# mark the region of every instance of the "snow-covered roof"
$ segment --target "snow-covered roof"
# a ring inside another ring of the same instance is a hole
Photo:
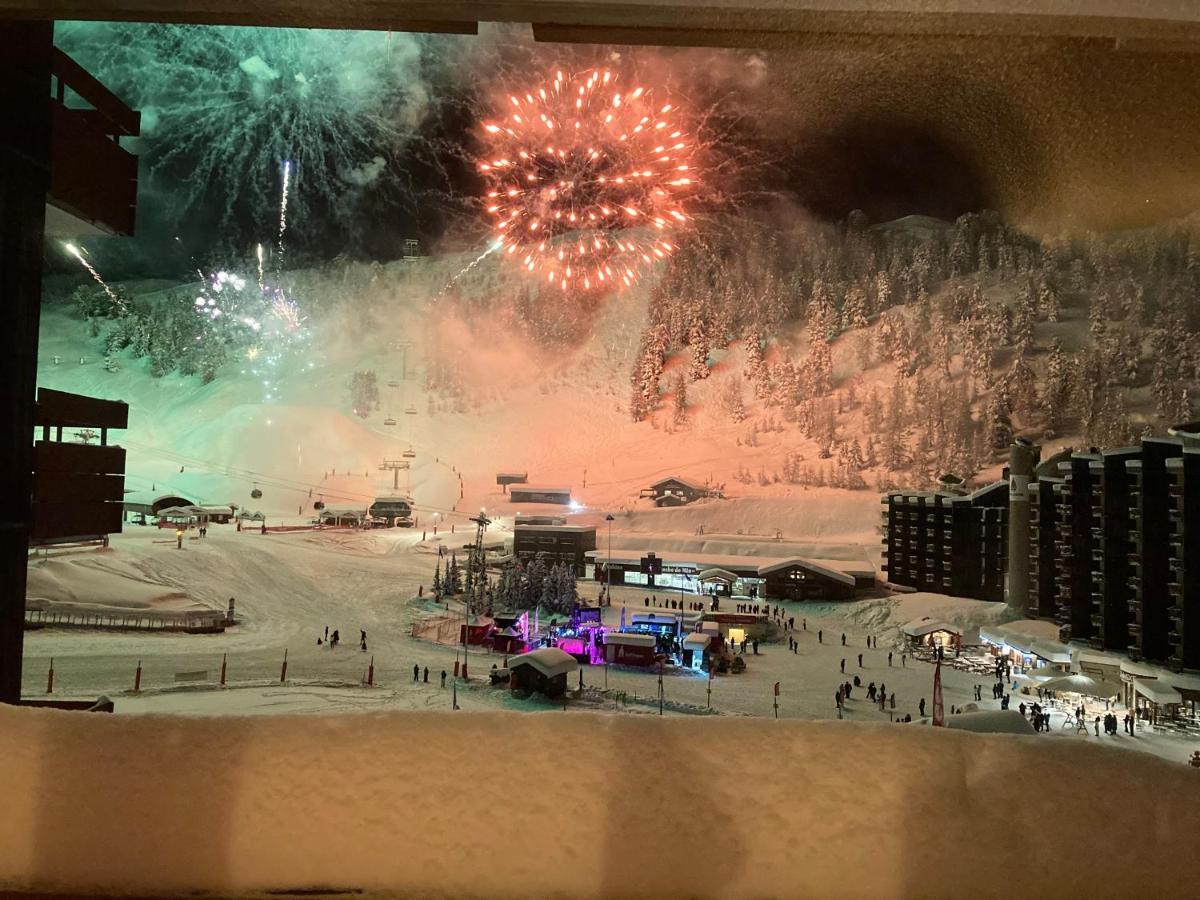
[[[553,678],[561,675],[565,675],[578,669],[579,664],[571,655],[559,648],[553,647],[545,647],[516,656],[510,658],[508,666],[510,670],[526,665],[530,666],[547,678]]]
[[[675,482],[680,484],[695,491],[702,492],[708,492],[708,487],[682,477],[675,475],[660,479],[650,484],[650,488],[656,488],[671,482]]]
[[[160,518],[191,518],[197,515],[194,507],[188,507],[175,506],[166,508],[160,510],[157,514]]]
[[[759,565],[758,574],[763,575],[786,568],[799,567],[814,572],[832,580],[854,587],[855,583],[854,577],[843,572],[834,570],[802,557],[790,557],[767,564]]]
[[[510,493],[526,493],[530,492],[551,493],[570,493],[571,487],[553,486],[546,486],[523,484],[512,485]]]
[[[698,577],[701,581],[718,580],[735,581],[738,577],[736,574],[725,569],[713,567],[699,571]]]
[[[674,622],[693,623],[699,621],[703,615],[700,611],[688,610],[677,610],[654,608],[656,609],[635,611],[630,614],[630,622],[653,623],[660,624],[666,622]]]
[[[712,636],[708,634],[698,633],[693,633],[686,636],[682,642],[682,646],[686,649],[703,649],[708,647],[712,640]]]
[[[696,569],[697,574],[711,568],[723,568],[738,577],[759,577],[766,571],[782,566],[797,564],[846,584],[854,584],[856,575],[874,577],[874,570],[863,562],[828,560],[816,560],[806,557],[791,556],[787,557],[694,553],[683,551],[630,548],[621,549],[613,548],[610,561],[615,565],[639,565],[642,558],[652,553],[665,565]],[[610,558],[607,549],[587,550],[584,556],[598,563],[607,562]]]
[[[1156,679],[1135,678],[1133,683],[1136,692],[1146,698],[1159,705],[1178,704],[1182,702],[1182,697],[1179,691],[1170,685]]]
[[[596,525],[562,524],[541,524],[520,522],[514,525],[514,531],[558,532],[567,533],[587,533],[596,531]]]
[[[922,637],[939,631],[943,631],[953,634],[961,634],[959,630],[939,620],[935,620],[929,617],[923,617],[903,625],[902,632],[909,637]]]
[[[656,646],[657,640],[654,635],[637,632],[622,632],[618,633],[610,633],[605,635],[605,643],[608,644],[630,646],[646,646],[651,647]]]
[[[1109,697],[1117,695],[1122,691],[1120,685],[1085,675],[1075,674],[1050,679],[1042,683],[1042,689],[1075,693],[1095,697]]]

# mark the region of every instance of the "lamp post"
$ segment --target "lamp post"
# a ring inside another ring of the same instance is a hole
[[[605,519],[608,527],[607,546],[607,561],[605,573],[605,593],[607,605],[611,606],[612,601],[611,594],[611,539],[612,525],[614,518],[611,513],[606,515]]]

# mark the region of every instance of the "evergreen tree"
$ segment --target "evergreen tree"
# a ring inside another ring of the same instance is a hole
[[[106,372],[113,373],[120,371],[121,367],[119,360],[112,351],[106,353],[104,360],[104,368]]]
[[[688,416],[687,405],[687,381],[681,371],[675,378],[673,386],[673,422],[677,427],[686,424]]]
[[[690,376],[692,380],[700,380],[708,377],[710,371],[708,367],[709,341],[701,320],[695,320],[690,327],[688,335],[688,343],[691,355]]]

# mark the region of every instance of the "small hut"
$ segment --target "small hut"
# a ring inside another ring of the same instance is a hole
[[[514,691],[519,690],[535,691],[550,697],[560,697],[567,691],[567,676],[578,669],[579,664],[572,656],[559,648],[544,647],[509,659],[508,667],[510,674],[510,686]]]

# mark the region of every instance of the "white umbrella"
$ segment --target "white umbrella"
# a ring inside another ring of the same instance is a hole
[[[1045,690],[1075,693],[1088,696],[1101,698],[1113,696],[1121,692],[1121,687],[1106,681],[1095,679],[1089,676],[1080,674],[1073,674],[1053,678],[1041,683],[1040,687]]]

